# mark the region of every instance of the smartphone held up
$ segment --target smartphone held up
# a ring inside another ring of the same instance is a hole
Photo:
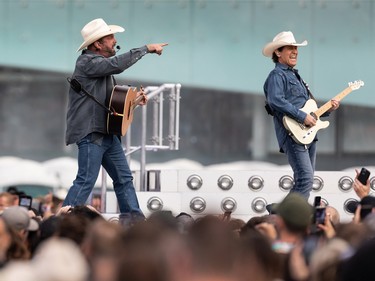
[[[357,177],[358,180],[364,185],[366,185],[370,175],[370,171],[363,167],[359,173]]]
[[[19,195],[19,206],[22,206],[30,210],[32,205],[32,197],[27,195]]]

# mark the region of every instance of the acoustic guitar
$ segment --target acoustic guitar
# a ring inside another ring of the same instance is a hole
[[[314,139],[318,131],[321,129],[327,128],[329,125],[329,121],[321,121],[319,116],[321,116],[332,107],[330,100],[318,109],[316,102],[312,99],[309,99],[305,104],[301,110],[308,114],[312,115],[317,121],[315,126],[310,127],[298,122],[294,119],[288,116],[283,116],[283,122],[284,126],[289,132],[294,141],[300,144],[310,144]],[[332,99],[339,101],[345,97],[354,90],[358,89],[364,85],[364,82],[360,80],[348,83],[349,86],[340,93]]]
[[[109,107],[113,114],[107,114],[107,130],[108,134],[112,134],[124,136],[127,132],[128,128],[132,122],[134,109],[145,99],[144,95],[137,96],[137,88],[135,87],[116,85],[113,89],[111,95],[109,103]],[[143,88],[140,89],[143,91]]]

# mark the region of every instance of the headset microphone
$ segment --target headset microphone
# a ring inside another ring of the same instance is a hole
[[[115,52],[118,52],[121,48],[118,44],[116,47],[117,51]]]

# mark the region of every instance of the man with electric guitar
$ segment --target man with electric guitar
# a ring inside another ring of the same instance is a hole
[[[78,147],[78,170],[77,175],[64,201],[62,206],[71,206],[84,205],[90,194],[97,179],[101,166],[103,166],[113,181],[114,190],[117,198],[120,212],[135,218],[144,219],[144,214],[140,208],[133,183],[132,174],[124,154],[121,142],[121,136],[125,134],[128,126],[132,119],[132,112],[137,104],[143,105],[148,101],[142,90],[138,91],[133,87],[124,87],[116,85],[113,75],[121,73],[137,62],[145,55],[149,53],[162,54],[163,48],[167,43],[148,44],[139,48],[135,48],[123,54],[116,55],[115,47],[117,43],[114,33],[123,32],[125,28],[115,25],[107,25],[103,19],[99,18],[91,21],[82,28],[81,33],[84,41],[78,49],[81,53],[78,57],[73,75],[68,80],[70,84],[67,118],[66,145],[76,143]]]
[[[339,98],[334,98],[328,102],[323,110],[314,112],[316,103],[307,85],[301,78],[297,71],[294,67],[297,65],[298,53],[298,47],[307,45],[307,40],[301,43],[297,43],[292,32],[285,31],[278,34],[274,37],[273,41],[265,45],[263,49],[263,55],[267,57],[271,57],[276,67],[270,72],[264,84],[264,92],[267,100],[266,109],[273,117],[277,140],[280,148],[280,152],[284,152],[293,171],[294,175],[294,185],[290,192],[298,192],[307,199],[309,198],[313,183],[316,157],[316,134],[317,130],[327,127],[325,122],[322,126],[319,116],[328,116],[330,112],[336,110],[339,106]]]

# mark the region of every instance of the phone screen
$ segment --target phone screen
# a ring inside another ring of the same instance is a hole
[[[320,224],[324,224],[325,220],[326,212],[326,208],[324,207],[318,207],[316,208],[315,209],[314,218],[314,222],[316,225]]]
[[[321,204],[321,196],[316,196],[314,199],[314,207],[319,207]]]
[[[27,208],[30,209],[32,204],[32,197],[30,196],[20,196],[19,199],[19,205]]]

